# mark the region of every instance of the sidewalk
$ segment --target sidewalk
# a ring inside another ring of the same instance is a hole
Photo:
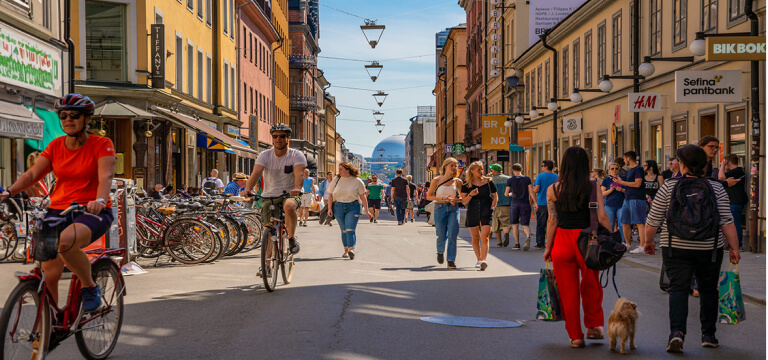
[[[759,254],[748,252],[741,252],[741,260],[738,266],[742,288],[743,298],[747,301],[762,305],[766,305],[766,254]],[[621,262],[633,267],[647,270],[654,273],[657,278],[659,277],[662,265],[661,251],[657,249],[656,254],[652,256],[645,254],[634,254],[626,253],[622,258]],[[722,266],[722,270],[727,271],[729,266],[728,255],[726,252]],[[532,236],[535,238],[536,226],[536,221],[532,219],[530,224]]]

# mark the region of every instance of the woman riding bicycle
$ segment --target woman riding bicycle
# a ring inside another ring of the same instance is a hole
[[[48,145],[34,165],[0,195],[0,200],[4,200],[34,185],[52,170],[57,181],[56,187],[50,196],[51,202],[48,211],[47,217],[56,217],[73,202],[86,206],[88,213],[97,215],[101,220],[86,214],[68,218],[61,226],[58,251],[61,256],[41,264],[45,277],[46,285],[55,301],[58,301],[58,284],[65,264],[78,277],[82,284],[83,310],[87,312],[97,310],[101,304],[101,291],[92,278],[90,262],[86,254],[82,249],[101,237],[108,231],[113,220],[110,197],[110,190],[115,169],[116,156],[113,143],[109,138],[88,134],[88,125],[93,114],[95,105],[90,99],[79,94],[67,94],[56,102],[55,107],[61,120],[62,127],[66,135],[56,138]]]

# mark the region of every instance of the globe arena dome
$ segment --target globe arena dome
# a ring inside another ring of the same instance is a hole
[[[406,135],[401,134],[399,135],[392,135],[382,140],[377,144],[372,152],[372,159],[387,159],[388,161],[391,159],[404,159],[405,155],[405,141]]]

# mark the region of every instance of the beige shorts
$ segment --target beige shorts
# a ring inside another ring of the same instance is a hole
[[[301,204],[300,202],[301,207],[307,207],[307,208],[311,207],[313,198],[313,194],[311,192],[309,193],[305,193],[301,195]]]
[[[507,229],[511,227],[510,220],[510,206],[498,206],[493,210],[492,225],[492,232],[496,233],[503,229]]]

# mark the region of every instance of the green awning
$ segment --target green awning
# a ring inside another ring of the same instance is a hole
[[[25,139],[25,143],[29,146],[39,151],[43,151],[52,140],[61,136],[66,135],[61,126],[61,122],[57,113],[42,109],[36,109],[36,112],[39,117],[44,120],[44,125],[43,140]]]

